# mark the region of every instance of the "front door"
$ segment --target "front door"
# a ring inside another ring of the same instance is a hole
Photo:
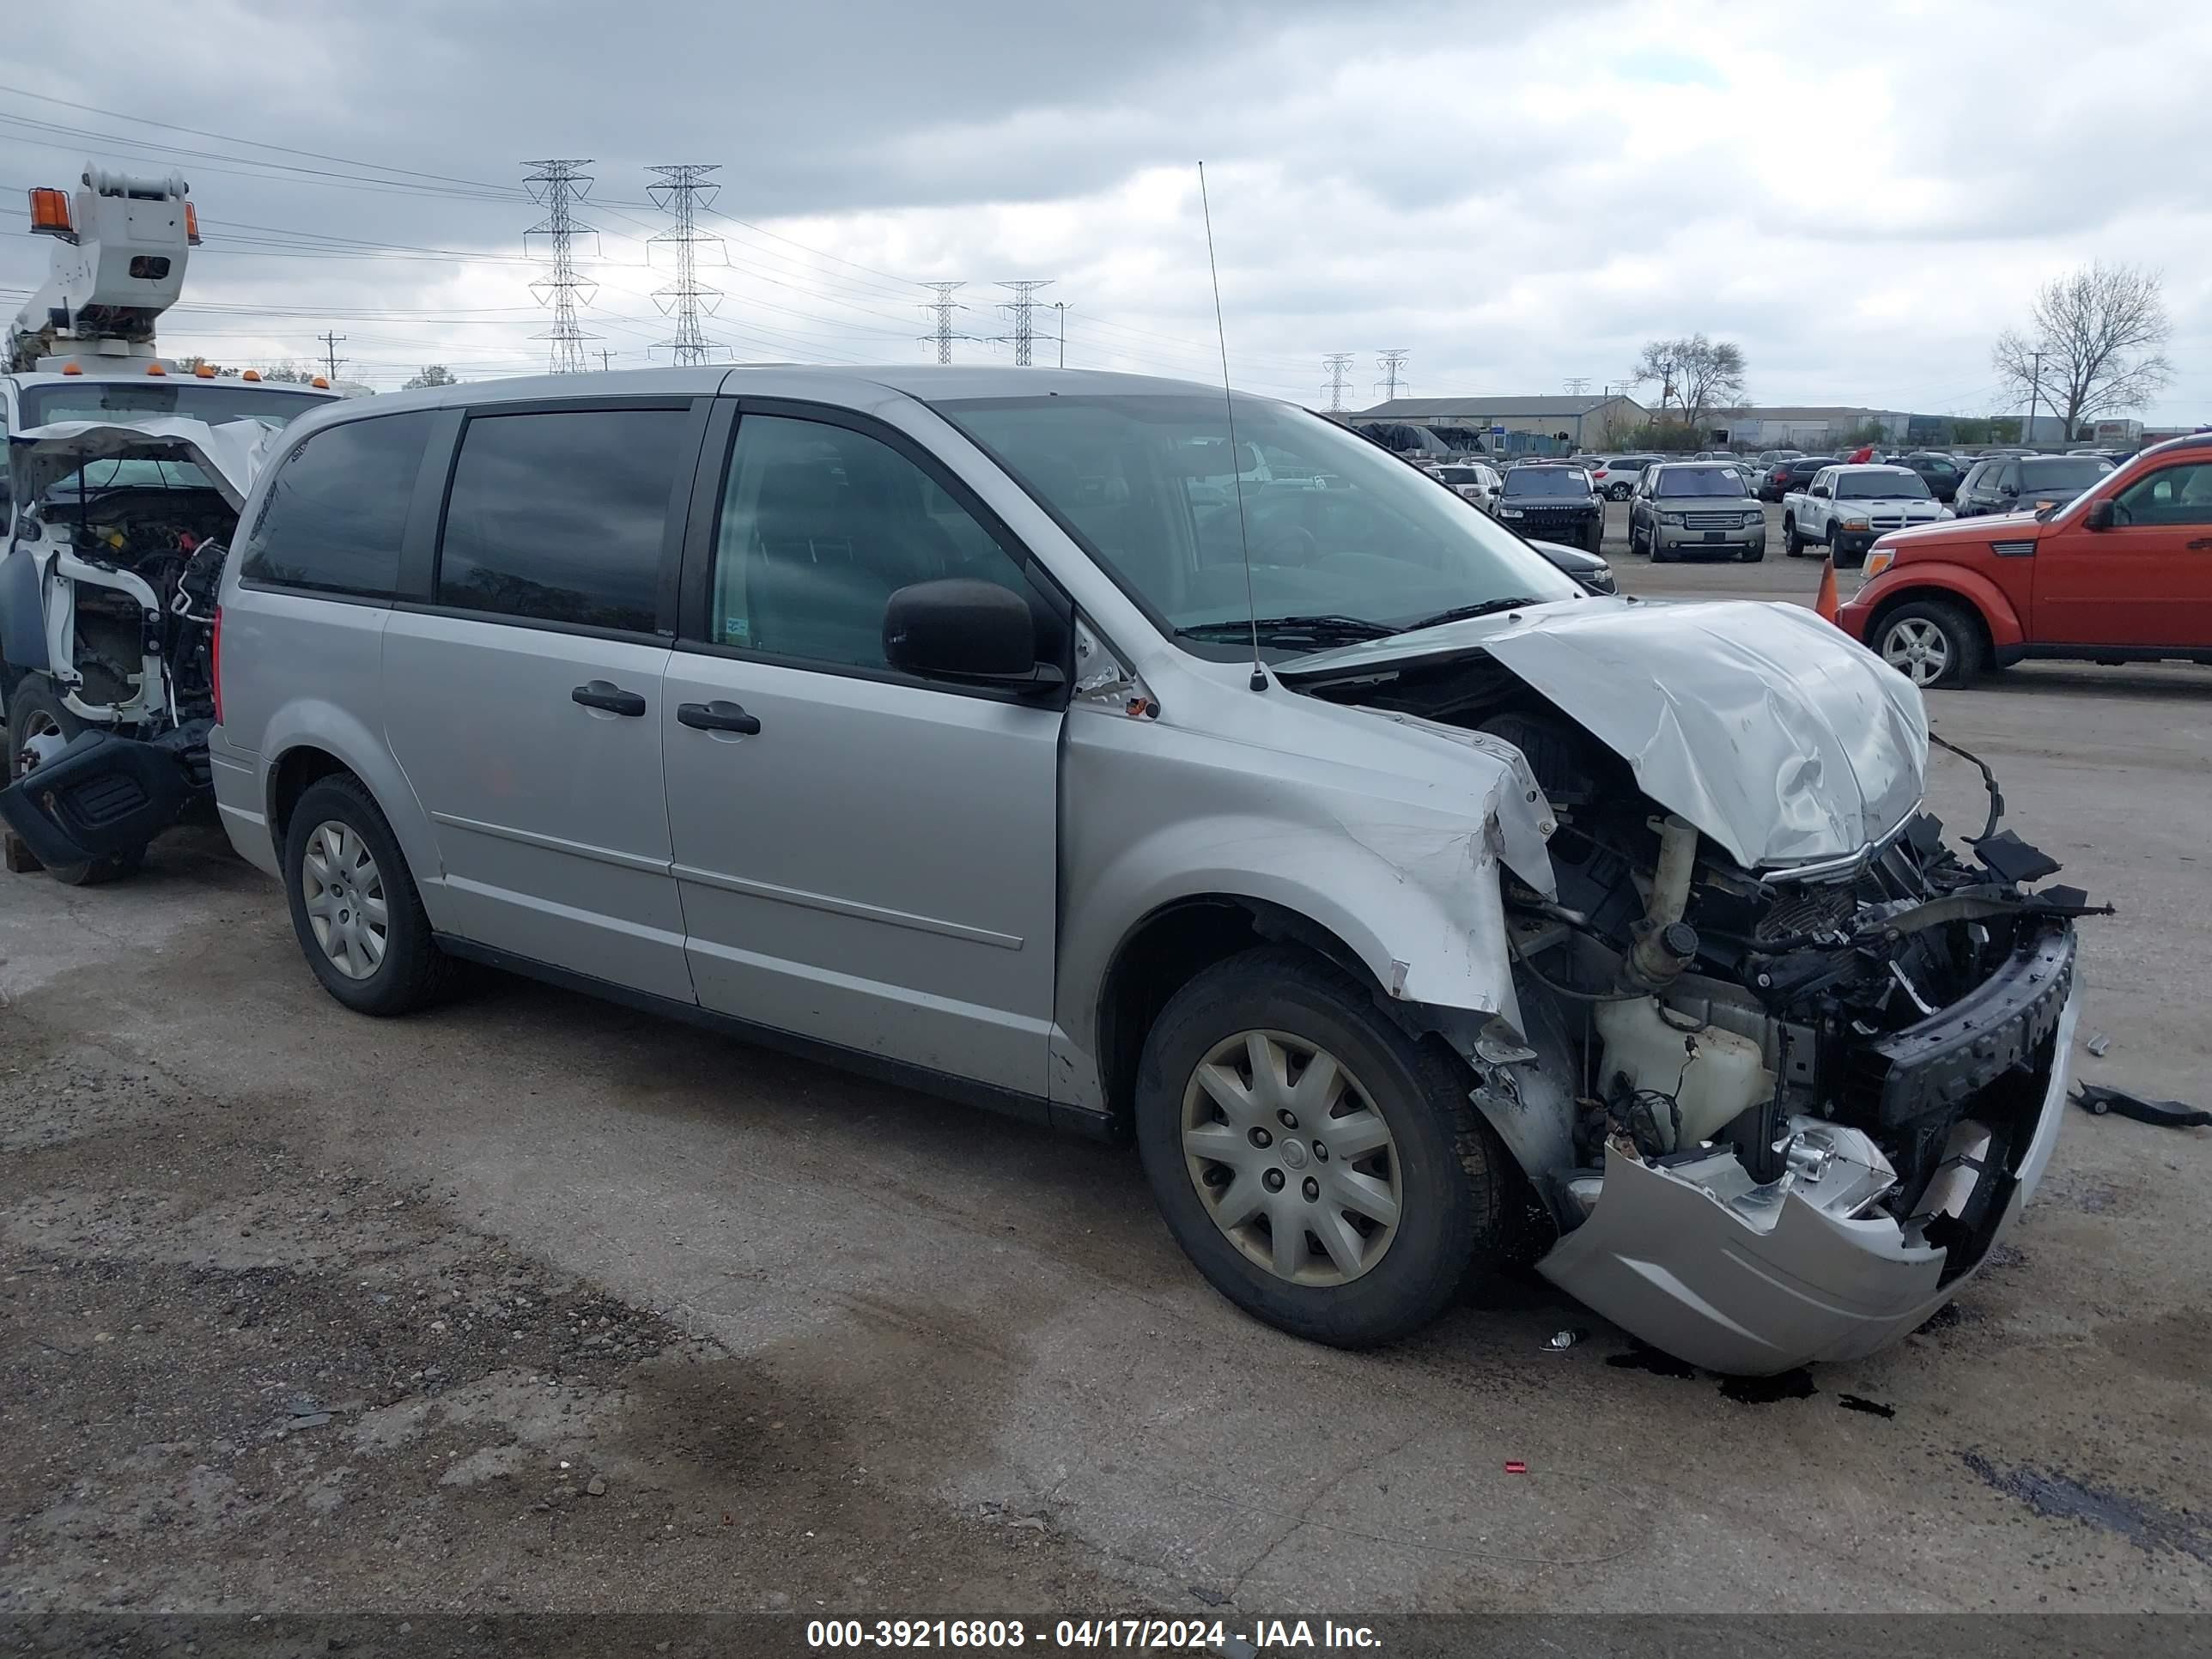
[[[943,576],[981,576],[1023,592],[1054,626],[1009,535],[910,441],[836,416],[746,411],[736,422],[711,541],[695,538],[691,558],[708,565],[667,674],[660,716],[675,873],[683,900],[692,976],[704,1006],[836,1045],[1041,1097],[1045,1095],[1054,969],[1059,708],[924,684],[887,667],[882,641],[885,601],[897,587]]]
[[[2179,459],[2147,471],[2112,495],[2113,522],[2103,531],[2088,529],[2082,508],[2068,514],[2069,523],[2039,540],[2035,559],[2033,637],[2041,643],[2212,649],[2212,459]]]
[[[463,428],[447,501],[431,604],[396,606],[385,632],[382,677],[386,736],[432,825],[441,862],[442,916],[459,936],[579,974],[689,1003],[692,1000],[662,787],[662,690],[673,624],[672,574],[704,414],[677,405],[552,409],[477,414]]]

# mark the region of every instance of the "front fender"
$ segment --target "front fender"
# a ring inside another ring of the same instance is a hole
[[[2026,633],[2015,610],[2002,590],[1986,576],[1967,566],[1944,561],[1917,561],[1903,566],[1894,566],[1861,588],[1845,611],[1858,626],[1850,630],[1863,641],[1875,614],[1894,602],[1936,590],[1971,603],[1981,616],[1994,647],[2001,650],[2022,644]]]
[[[1502,856],[1528,866],[1551,821],[1540,793],[1496,757],[1470,751],[1464,787],[1453,789],[1452,751],[1438,747],[1436,777],[1402,789],[1354,770],[1115,718],[1072,717],[1064,760],[1063,899],[1055,1023],[1083,1048],[1060,1066],[1055,1094],[1065,1085],[1076,1104],[1103,1105],[1096,1047],[1102,995],[1116,953],[1144,920],[1179,902],[1204,898],[1253,900],[1303,917],[1339,939],[1390,998],[1446,1010],[1501,1013],[1520,1023],[1509,962],[1498,872]],[[1533,884],[1549,886],[1547,860]]]
[[[47,672],[51,664],[45,632],[40,573],[35,557],[27,547],[17,545],[0,558],[0,661],[16,668],[37,672]]]

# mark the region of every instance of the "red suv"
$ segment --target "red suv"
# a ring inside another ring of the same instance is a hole
[[[1922,686],[1961,684],[1983,670],[2033,658],[2063,658],[2110,664],[2171,658],[2212,664],[2212,431],[2150,448],[2049,516],[2020,514],[1948,521],[1891,532],[1877,541],[1865,562],[1866,581],[1836,619],[1847,632]]]

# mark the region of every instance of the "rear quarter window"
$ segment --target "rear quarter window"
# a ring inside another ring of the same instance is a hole
[[[269,585],[385,599],[395,592],[403,537],[413,490],[434,415],[428,410],[349,421],[311,435],[283,459],[270,483],[245,545],[240,577]]]

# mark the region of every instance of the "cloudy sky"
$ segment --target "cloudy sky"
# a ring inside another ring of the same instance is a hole
[[[1194,163],[1206,163],[1234,378],[1250,389],[1322,402],[1325,353],[1353,352],[1352,405],[1373,400],[1381,349],[1406,348],[1412,393],[1531,393],[1625,379],[1643,340],[1698,330],[1743,344],[1753,399],[1978,414],[2002,410],[1988,349],[2045,278],[2096,257],[2164,272],[2177,374],[2154,422],[2212,421],[2212,191],[2200,162],[2212,8],[2140,3],[1973,3],[1508,5],[1152,0],[1060,6],[978,0],[684,3],[102,0],[98,18],[64,3],[20,7],[0,65],[0,305],[11,313],[44,275],[46,246],[24,231],[23,187],[71,181],[83,161],[187,176],[207,238],[163,348],[237,363],[307,358],[335,330],[344,376],[388,388],[430,362],[466,378],[535,371],[545,363],[525,159],[592,157],[586,270],[600,285],[583,321],[616,368],[665,361],[669,327],[651,295],[670,278],[647,167],[663,161],[720,163],[702,276],[726,291],[707,330],[734,361],[921,362],[923,282],[963,280],[959,358],[1008,360],[999,282],[1045,278],[1038,328],[1077,365],[1202,376],[1218,373]]]

